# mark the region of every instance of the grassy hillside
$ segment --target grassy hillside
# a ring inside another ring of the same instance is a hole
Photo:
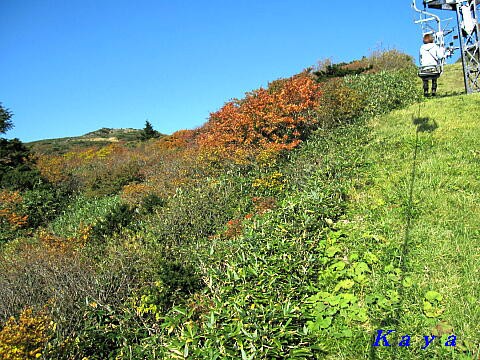
[[[7,358],[96,359],[479,359],[480,279],[480,210],[479,95],[459,95],[458,65],[449,66],[441,79],[438,98],[421,99],[421,85],[408,59],[393,52],[384,63],[391,66],[390,58],[400,58],[400,69],[374,69],[369,73],[322,80],[307,72],[272,83],[220,108],[201,129],[181,132],[134,147],[113,144],[100,149],[68,152],[64,155],[40,156],[37,165],[48,186],[18,191],[0,190],[0,242],[0,354]],[[396,330],[385,338],[392,346],[373,346],[379,331]],[[427,347],[424,336],[433,342]]]
[[[456,62],[458,63],[447,65],[445,66],[445,70],[441,77],[439,78],[438,83],[439,95],[457,95],[461,94],[465,92],[462,62]]]
[[[365,173],[365,185],[353,191],[345,223],[340,226],[352,240],[354,248],[373,250],[384,268],[371,276],[371,294],[394,292],[396,300],[390,311],[380,311],[374,315],[377,329],[396,329],[398,336],[391,336],[398,344],[401,335],[412,335],[412,347],[403,349],[379,348],[371,351],[370,356],[377,359],[394,358],[475,358],[479,356],[480,286],[480,264],[478,257],[480,249],[480,188],[479,177],[480,171],[478,110],[480,106],[480,95],[446,97],[422,102],[371,121],[372,142],[363,149],[371,165]],[[446,333],[457,335],[456,351],[441,346],[438,339],[427,350],[421,351],[424,335],[443,335],[442,342],[446,342]],[[447,72],[444,78],[445,87],[451,75]],[[462,350],[471,355],[461,357]]]
[[[27,144],[34,152],[42,154],[63,154],[72,150],[75,149],[87,148],[93,146],[99,147],[118,142],[135,142],[141,139],[142,130],[136,129],[119,129],[103,128],[80,136],[52,139],[48,139],[31,142]]]
[[[335,225],[348,237],[347,252],[372,252],[379,261],[377,269],[369,275],[369,284],[364,290],[371,305],[370,310],[371,320],[364,338],[357,341],[358,349],[352,344],[340,346],[332,359],[358,358],[373,359],[477,359],[480,354],[480,329],[477,325],[480,319],[480,263],[478,259],[480,248],[480,190],[479,123],[480,95],[457,95],[464,90],[460,63],[447,67],[439,83],[439,98],[426,100],[370,121],[370,142],[359,151],[368,165],[362,176],[350,189],[350,201],[344,218]],[[387,337],[391,346],[372,347],[379,329],[396,331]],[[407,348],[398,346],[405,334],[411,335],[411,345]],[[456,334],[456,347],[444,347],[451,334]],[[436,335],[436,339],[425,350],[424,336]]]

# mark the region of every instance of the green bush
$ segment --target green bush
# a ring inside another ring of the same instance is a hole
[[[26,215],[28,215],[28,223],[30,227],[35,228],[42,226],[46,226],[52,219],[56,218],[67,205],[67,203],[70,199],[70,193],[58,187],[56,188],[46,184],[45,185],[37,187],[31,190],[27,190],[23,192],[22,212]]]
[[[150,214],[148,213],[153,213],[156,208],[164,206],[166,203],[166,201],[158,195],[152,193],[143,197],[142,201],[141,202],[141,210],[145,213]]]
[[[122,190],[124,186],[132,183],[141,182],[143,178],[140,172],[140,166],[135,160],[120,164],[116,164],[112,166],[103,165],[95,169],[85,169],[83,174],[81,176],[85,175],[87,177],[84,180],[85,194],[91,197],[105,196],[117,194]]]
[[[18,190],[32,189],[36,185],[41,182],[40,173],[34,168],[34,164],[30,157],[30,152],[26,146],[21,141],[17,139],[8,140],[0,137],[0,187]]]
[[[92,228],[91,235],[92,238],[98,240],[104,240],[127,226],[132,222],[134,218],[135,210],[131,207],[129,205],[120,203],[111,210],[111,212],[107,213],[105,217],[94,224]]]
[[[405,69],[397,71],[383,71],[373,74],[367,74],[345,77],[345,83],[351,88],[358,91],[363,95],[364,101],[364,116],[369,117],[387,113],[387,112],[407,106],[417,101],[421,98],[421,90],[417,85],[417,79],[415,69]]]
[[[368,59],[368,61],[371,65],[374,72],[386,71],[399,70],[409,70],[416,69],[415,63],[413,58],[409,55],[401,52],[395,49],[389,50],[378,50],[373,52]]]
[[[42,184],[31,189],[17,192],[21,199],[12,210],[6,212],[8,213],[12,211],[23,220],[20,226],[13,226],[3,217],[0,221],[0,243],[6,243],[12,240],[28,235],[35,229],[41,226],[46,226],[59,215],[67,205],[71,195],[70,192],[63,188],[55,188],[47,184]]]
[[[82,226],[87,226],[92,225],[98,221],[105,218],[110,212],[120,204],[120,198],[117,196],[111,196],[99,198],[92,198],[81,195],[74,197],[72,197],[61,214],[50,223],[49,228],[52,232],[59,236],[70,237],[78,235]]]
[[[355,66],[355,62],[347,63],[340,63],[334,64],[329,61],[326,61],[318,65],[322,66],[318,70],[311,72],[315,77],[316,81],[323,82],[329,79],[335,78],[339,78],[344,77],[350,75],[357,75],[365,72],[371,69],[374,66],[365,64],[366,65],[362,67],[361,65]]]
[[[361,116],[364,110],[363,104],[365,95],[361,92],[346,85],[342,79],[332,79],[324,82],[322,85],[323,94],[321,104],[318,111],[319,124],[321,128],[326,128],[348,123],[353,121]]]
[[[219,179],[208,179],[193,186],[178,189],[175,195],[168,200],[164,206],[160,208],[146,221],[144,226],[148,228],[157,241],[166,244],[187,244],[206,239],[214,234],[225,225],[228,221],[245,213],[245,209],[252,205],[248,195],[251,190],[250,181],[239,174],[236,176],[225,176]]]
[[[196,268],[180,257],[176,259],[170,259],[164,258],[157,262],[152,268],[152,278],[156,279],[141,289],[136,296],[135,307],[138,313],[145,315],[152,315],[151,320],[156,321],[170,310],[174,306],[180,306],[184,305],[187,299],[195,293],[203,288],[203,282]]]

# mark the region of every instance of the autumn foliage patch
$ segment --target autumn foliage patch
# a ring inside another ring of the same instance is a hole
[[[301,74],[291,78],[279,80],[271,83],[267,89],[261,88],[248,93],[243,100],[235,99],[226,103],[220,110],[211,114],[209,120],[201,130],[197,140],[202,152],[214,157],[218,156],[233,159],[248,159],[260,150],[271,149],[278,151],[293,149],[305,139],[308,134],[317,124],[317,118],[315,112],[321,100],[322,92],[319,85],[307,74]]]
[[[20,213],[18,210],[22,202],[22,198],[18,191],[0,190],[0,224],[4,224],[1,226],[8,226],[14,229],[24,227],[27,223],[28,216]]]
[[[47,342],[52,334],[52,322],[45,308],[40,313],[34,313],[32,309],[28,307],[23,310],[18,319],[12,317],[8,319],[4,326],[0,331],[0,354],[2,359],[9,360],[20,360],[40,358]]]

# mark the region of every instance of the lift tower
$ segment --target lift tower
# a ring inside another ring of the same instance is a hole
[[[480,28],[478,15],[480,15],[480,0],[423,0],[425,8],[455,11],[457,16],[458,32],[463,67],[465,88],[467,94],[474,92],[480,92]]]

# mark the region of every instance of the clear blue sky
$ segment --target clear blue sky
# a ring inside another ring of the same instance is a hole
[[[78,135],[104,127],[118,128],[123,127],[142,128],[147,118],[159,132],[168,133],[185,128],[195,128],[206,121],[210,112],[216,111],[227,101],[278,78],[292,75],[322,59],[329,58],[336,62],[353,60],[365,56],[378,47],[399,49],[416,57],[420,41],[420,29],[413,23],[414,15],[408,0],[399,1],[251,0],[169,0],[81,0],[0,0],[0,102],[14,113],[14,129],[7,133],[8,138],[17,137],[24,141]]]

